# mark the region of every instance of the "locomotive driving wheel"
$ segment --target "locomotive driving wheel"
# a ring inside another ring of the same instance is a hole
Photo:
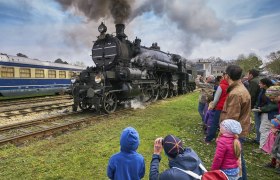
[[[153,100],[154,94],[154,90],[152,86],[149,86],[145,87],[142,91],[142,101],[144,102],[148,102]]]
[[[152,79],[156,80],[156,84],[152,85],[151,86],[153,90],[153,95],[150,101],[153,102],[157,101],[157,100],[159,96],[159,92],[160,80],[157,75],[158,74],[153,74],[152,72],[151,76],[151,80]]]
[[[160,85],[159,95],[162,99],[166,99],[168,97],[169,91],[169,85],[168,78],[163,74],[161,77],[160,82],[161,80]]]
[[[157,100],[159,96],[159,89],[157,86],[155,89],[154,87],[154,92],[153,96],[151,100],[153,102],[157,101]]]
[[[103,108],[105,112],[109,114],[114,112],[116,110],[118,99],[117,101],[117,97],[115,93],[105,93],[103,103]]]

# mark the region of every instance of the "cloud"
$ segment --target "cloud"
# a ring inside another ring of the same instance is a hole
[[[234,23],[230,21],[226,21],[218,18],[213,10],[207,6],[206,1],[202,0],[175,0],[170,3],[169,1],[165,0],[160,1],[156,0],[150,0],[138,5],[140,7],[134,7],[133,13],[130,19],[135,25],[135,27],[140,26],[141,23],[147,26],[142,26],[141,30],[150,29],[150,33],[157,32],[157,34],[154,34],[155,39],[160,39],[156,36],[166,37],[168,33],[168,37],[172,37],[172,39],[167,39],[161,38],[162,44],[171,51],[180,51],[180,54],[189,55],[195,47],[203,41],[207,40],[216,41],[226,41],[230,39],[234,33]],[[158,17],[157,22],[156,21],[149,23],[149,20],[145,20],[148,22],[140,21],[138,20],[142,18],[134,19],[139,16],[144,18],[146,13],[151,13]],[[176,46],[177,48],[172,48],[168,45],[170,41],[172,41],[173,47]],[[147,40],[149,35],[150,34],[145,34],[144,39]],[[160,27],[156,26],[160,24]],[[179,47],[176,45],[180,45]]]
[[[22,52],[32,58],[42,59],[44,60],[53,61],[58,58],[60,58],[74,64],[77,61],[85,61],[89,64],[93,64],[89,55],[91,47],[91,40],[94,39],[93,33],[87,41],[83,38],[76,39],[75,43],[69,40],[71,36],[70,30],[76,31],[89,28],[82,25],[86,24],[81,22],[82,18],[60,10],[58,4],[51,1],[46,2],[34,0],[18,1],[12,0],[8,2],[0,2],[0,18],[1,20],[5,19],[5,23],[2,23],[0,37],[2,41],[0,48],[1,53],[6,53],[14,55],[19,52]]]
[[[126,24],[125,32],[130,40],[134,40],[136,36],[142,39],[142,45],[149,46],[154,42],[158,42],[162,50],[172,53],[176,53],[191,58],[215,56],[219,56],[223,58],[231,58],[239,55],[237,54],[249,52],[253,49],[261,54],[273,51],[279,47],[279,15],[276,10],[280,3],[274,3],[270,0],[269,1],[273,6],[261,0],[257,0],[252,3],[248,0],[238,0],[234,1],[226,0],[173,0],[172,2],[165,0],[146,0],[128,1],[123,1],[129,3],[130,9],[124,17]],[[57,57],[70,62],[83,61],[88,65],[92,65],[93,63],[90,56],[92,45],[98,34],[97,28],[102,20],[104,20],[110,34],[115,32],[114,22],[117,20],[112,17],[109,5],[105,1],[97,0],[92,1],[84,0],[80,1],[74,0],[52,0],[48,1],[38,0],[12,0],[8,1],[0,1],[0,19],[2,23],[0,37],[2,42],[0,45],[0,51],[5,53],[14,54],[21,52],[35,58],[54,61]],[[78,3],[85,5],[95,5],[94,7],[90,6],[80,6],[87,11],[79,9]],[[64,6],[56,2],[58,1],[63,2]],[[103,10],[107,14],[102,14]],[[76,3],[77,7],[72,5]],[[102,4],[95,4],[98,2]]]
[[[156,15],[161,16],[165,16],[172,22],[176,24],[178,29],[182,30],[187,33],[190,33],[200,38],[205,39],[220,40],[230,38],[231,34],[229,34],[231,28],[228,28],[233,26],[232,22],[227,22],[221,19],[218,19],[215,13],[212,9],[208,7],[205,0],[175,0],[171,3],[166,0],[161,1],[155,0],[149,0],[138,8],[137,7],[132,17],[133,18],[137,16],[146,12],[152,12]]]
[[[206,58],[212,56],[218,56],[225,59],[232,59],[237,58],[238,54],[243,54],[247,55],[250,53],[255,53],[260,56],[265,60],[266,57],[270,52],[280,50],[280,45],[279,47],[280,42],[279,38],[280,36],[280,32],[275,29],[279,29],[279,25],[280,14],[269,15],[255,18],[250,20],[245,23],[238,23],[239,27],[238,26],[239,31],[235,34],[229,42],[218,43],[214,43],[209,41],[205,41],[198,47],[192,52],[191,58],[194,58],[198,56],[204,57]]]

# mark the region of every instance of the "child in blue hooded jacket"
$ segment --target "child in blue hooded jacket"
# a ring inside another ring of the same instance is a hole
[[[142,155],[136,152],[137,149],[139,145],[140,141],[138,132],[133,128],[132,127],[128,127],[123,130],[123,131],[120,138],[120,152],[115,154],[110,158],[107,169],[107,175],[110,179],[115,180],[139,180],[144,177],[145,171],[145,164],[144,159]]]

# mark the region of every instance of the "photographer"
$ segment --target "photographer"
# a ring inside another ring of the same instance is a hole
[[[211,75],[207,77],[205,82],[203,81],[203,77],[200,75],[199,74],[195,80],[195,82],[197,87],[200,88],[200,95],[199,100],[198,111],[202,119],[202,123],[204,121],[204,117],[205,113],[204,111],[206,104],[207,106],[207,101],[206,97],[213,94],[214,90],[214,84],[215,77],[212,75]]]
[[[181,180],[190,180],[194,178],[192,177],[178,169],[176,168],[179,168],[185,170],[189,170],[199,175],[202,175],[203,173],[199,166],[200,162],[202,164],[201,160],[200,159],[197,155],[192,149],[187,147],[183,149],[183,145],[181,140],[175,136],[173,135],[169,135],[164,138],[157,138],[154,143],[154,154],[153,154],[151,163],[150,168],[150,174],[149,179],[152,180],[168,180],[172,179]],[[169,166],[170,168],[161,173],[159,173],[159,165],[161,158],[160,154],[163,148],[167,156],[169,161]]]

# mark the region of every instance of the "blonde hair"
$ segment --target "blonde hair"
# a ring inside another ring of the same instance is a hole
[[[234,136],[233,147],[234,145],[234,153],[236,158],[239,158],[241,154],[241,145],[239,139],[238,140],[239,137],[236,133]],[[218,140],[218,138],[223,134],[219,132],[218,136],[216,140],[217,142]]]
[[[235,135],[235,138],[233,143],[234,149],[234,153],[237,159],[238,157],[239,159],[241,152],[241,146],[240,142],[238,138],[239,138],[238,135]]]

